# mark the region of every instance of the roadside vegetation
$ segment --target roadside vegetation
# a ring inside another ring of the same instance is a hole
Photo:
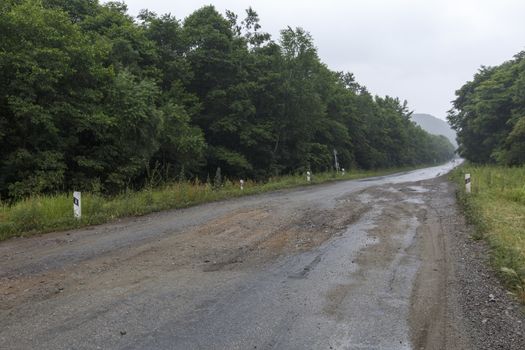
[[[498,269],[510,288],[525,302],[525,51],[521,51],[510,60],[494,67],[482,66],[473,78],[456,91],[456,98],[448,115],[449,123],[457,132],[460,155],[469,162],[451,175],[460,186],[459,197],[468,218],[475,226],[477,230],[475,238],[484,238],[490,243],[493,264]],[[472,194],[465,194],[463,173],[470,173],[472,177]]]
[[[453,102],[453,108],[448,115],[448,120],[451,126],[457,133],[457,139],[459,146],[459,154],[470,162],[480,164],[495,164],[513,166],[525,164],[525,50],[513,56],[514,58],[494,67],[482,66],[474,76],[472,81],[466,82],[461,88],[456,91],[456,98]]]
[[[468,164],[455,169],[450,175],[459,186],[458,197],[464,209],[467,218],[476,228],[474,239],[486,239],[491,249],[491,261],[509,287],[524,304],[525,302],[525,167],[509,167],[489,165],[484,166]],[[464,173],[470,173],[472,192],[468,195],[465,190]]]
[[[389,174],[414,168],[392,168],[387,170],[356,170],[337,174],[330,172],[312,174],[310,183],[306,179],[306,175],[300,174],[271,178],[265,182],[244,181],[244,190],[240,190],[240,182],[223,179],[219,172],[212,181],[202,182],[198,180],[190,181],[181,181],[154,186],[151,184],[138,191],[125,191],[118,195],[108,196],[100,193],[82,192],[82,216],[80,220],[73,217],[72,193],[66,193],[51,195],[40,194],[29,197],[11,204],[0,202],[0,241],[17,236],[24,236],[58,230],[63,230],[104,223],[122,217],[143,215],[149,213],[169,209],[182,208],[213,201],[245,195],[261,193],[269,191],[333,181],[355,179]]]

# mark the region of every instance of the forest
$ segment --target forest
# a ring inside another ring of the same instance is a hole
[[[449,112],[448,119],[451,126],[457,131],[460,155],[470,161],[475,163],[517,166],[525,164],[525,51],[521,51],[512,59],[498,66],[492,67],[481,67],[472,80],[464,84],[456,93],[456,98],[453,104],[453,109]]]
[[[101,3],[97,0],[3,0],[0,5],[0,191],[1,199],[17,199],[40,193],[59,193],[73,189],[112,194],[128,188],[140,188],[154,176],[166,181],[213,178],[219,167],[224,177],[263,181],[273,176],[311,171],[317,172],[334,170],[334,149],[341,167],[348,169],[371,169],[442,162],[454,156],[453,146],[443,137],[428,134],[413,123],[407,102],[394,97],[374,96],[348,72],[331,71],[319,58],[312,36],[302,28],[284,28],[277,39],[262,31],[257,13],[251,7],[241,16],[229,11],[223,15],[212,6],[201,7],[183,20],[169,14],[159,15],[144,9],[136,18],[129,15],[125,4],[120,2]],[[475,160],[496,160],[509,163],[524,162],[523,153],[516,152],[516,141],[525,135],[523,107],[524,61],[518,57],[501,67],[482,70],[475,79],[460,90],[450,120],[459,132],[463,156]],[[482,107],[477,105],[476,94],[494,94]],[[482,125],[474,119],[487,121],[483,130],[469,129],[469,125]],[[486,142],[478,144],[472,140],[480,135],[486,136]]]

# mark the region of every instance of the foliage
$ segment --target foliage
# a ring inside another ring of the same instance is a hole
[[[320,60],[311,35],[302,28],[285,28],[276,42],[262,31],[257,13],[249,7],[243,20],[229,10],[224,17],[212,6],[202,7],[182,21],[171,15],[161,15],[145,10],[135,19],[128,15],[125,4],[118,2],[101,3],[95,0],[4,0],[0,8],[0,198],[18,200],[42,194],[55,194],[74,189],[105,194],[117,194],[129,189],[138,189],[151,182],[151,169],[156,169],[157,182],[168,182],[180,176],[191,179],[204,178],[220,167],[223,177],[263,180],[273,176],[311,170],[315,172],[333,170],[335,148],[341,167],[370,169],[437,162],[451,158],[454,150],[444,139],[427,134],[413,123],[406,103],[391,97],[374,97],[348,73],[330,71]],[[523,158],[518,145],[523,144],[524,122],[511,124],[506,156],[513,162]],[[521,75],[515,90],[522,89],[524,79]]]
[[[448,119],[452,127],[457,131],[460,154],[468,160],[478,163],[493,163],[509,165],[518,165],[525,164],[525,52],[521,52],[511,60],[496,67],[482,67],[472,80],[463,85],[456,93],[457,98],[453,103],[453,109],[449,112]]]

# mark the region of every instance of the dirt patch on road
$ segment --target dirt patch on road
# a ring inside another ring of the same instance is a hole
[[[290,253],[309,250],[321,244],[357,220],[369,207],[360,202],[348,200],[334,210],[308,210],[298,218],[286,226],[281,228],[262,242],[258,247],[271,255]]]
[[[2,277],[0,287],[0,310],[8,310],[17,305],[31,300],[35,301],[50,298],[83,289],[106,287],[127,290],[139,281],[154,278],[167,271],[182,270],[194,270],[208,272],[230,269],[246,269],[256,267],[274,260],[282,255],[298,253],[318,246],[339,232],[358,218],[366,210],[366,206],[357,201],[341,201],[334,210],[310,208],[292,211],[280,211],[271,206],[239,209],[220,216],[202,225],[180,232],[174,232],[155,240],[113,251],[88,259],[79,264],[73,264],[35,274],[30,271],[22,271]],[[67,245],[61,249],[67,250]]]
[[[432,190],[432,195],[426,197],[426,204],[428,211],[418,232],[418,247],[424,257],[416,279],[412,296],[411,311],[411,318],[412,340],[415,349],[474,349],[471,344],[463,313],[457,299],[457,285],[458,281],[455,277],[455,262],[450,254],[451,244],[449,236],[455,228],[451,223],[456,217],[453,194],[448,191],[447,184],[443,181],[434,181],[427,184]]]

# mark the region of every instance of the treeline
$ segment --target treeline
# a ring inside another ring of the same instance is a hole
[[[101,4],[96,0],[3,0],[0,9],[0,197],[17,198],[37,193],[79,189],[113,193],[129,187],[139,187],[152,179],[201,178],[213,177],[220,166],[223,176],[263,180],[271,176],[307,170],[322,171],[333,168],[333,149],[337,150],[340,165],[348,169],[358,167],[367,169],[444,161],[452,156],[453,148],[445,138],[430,135],[412,123],[406,103],[390,97],[374,97],[348,73],[330,71],[319,59],[311,36],[302,29],[284,28],[277,42],[261,30],[257,14],[249,8],[241,21],[232,11],[222,15],[212,6],[203,7],[181,21],[169,14],[160,16],[145,10],[135,19],[128,15],[125,4],[117,2]]]
[[[453,109],[449,112],[448,119],[452,127],[457,131],[459,147],[459,152],[464,158],[477,163],[495,163],[503,165],[525,165],[525,51],[516,55],[513,59],[495,67],[481,67],[473,80],[466,83],[456,93],[457,97],[453,103]]]

